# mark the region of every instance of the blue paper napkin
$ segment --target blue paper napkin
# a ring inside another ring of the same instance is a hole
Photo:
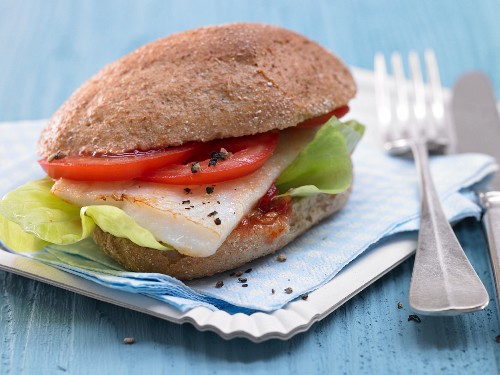
[[[380,239],[399,232],[417,230],[420,198],[414,161],[388,156],[378,148],[361,142],[353,157],[355,168],[354,189],[346,208],[306,233],[281,251],[288,259],[280,263],[273,254],[242,267],[241,271],[252,270],[243,275],[247,280],[245,288],[230,271],[211,277],[184,283],[165,275],[127,272],[107,257],[89,239],[71,246],[49,246],[43,251],[29,256],[109,287],[135,293],[142,293],[166,302],[184,311],[197,306],[205,306],[212,309],[222,309],[230,313],[262,311],[272,311],[280,308],[290,301],[321,286],[330,280],[347,264]],[[431,158],[431,166],[433,175],[448,218],[453,222],[469,216],[479,217],[481,210],[471,190],[472,186],[481,182],[497,168],[494,160],[488,156],[476,154],[459,155]],[[220,288],[214,287],[219,280],[225,284]],[[291,288],[292,292],[286,293],[285,288]]]

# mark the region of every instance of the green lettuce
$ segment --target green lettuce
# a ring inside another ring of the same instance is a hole
[[[0,215],[0,238],[6,246],[18,252],[28,252],[39,251],[51,243],[46,241],[45,241],[30,233],[24,231],[20,225],[8,220],[4,217]]]
[[[64,201],[51,193],[53,181],[47,178],[29,182],[10,192],[0,202],[0,238],[9,248],[19,252],[37,251],[49,244],[65,245],[75,243],[89,237],[97,225],[104,231],[112,234],[117,237],[127,238],[140,246],[169,251],[172,247],[161,243],[155,239],[152,233],[138,224],[122,210],[116,207],[107,205],[95,205],[80,208]],[[333,117],[318,131],[314,138],[299,154],[292,164],[286,168],[277,180],[277,186],[280,192],[295,196],[309,196],[320,193],[336,194],[348,189],[352,180],[352,171],[350,155],[364,132],[364,126],[354,121],[344,123]]]
[[[0,202],[0,214],[4,219],[4,223],[0,228],[0,238],[5,242],[9,242],[11,248],[17,251],[30,251],[38,250],[44,242],[59,244],[63,245],[77,242],[89,236],[95,228],[95,224],[90,217],[80,217],[80,208],[66,202],[52,194],[51,189],[53,181],[47,178],[29,182],[10,192]],[[21,236],[21,231],[27,232],[26,236]],[[9,221],[17,225],[17,227],[5,222]],[[36,241],[34,237],[41,241]]]
[[[352,184],[352,167],[350,155],[361,138],[364,132],[364,126],[355,121],[351,121],[344,123],[334,117],[321,127],[313,139],[299,154],[296,158],[281,174],[276,182],[279,191],[293,196],[311,196],[319,193],[336,194],[346,190]]]
[[[61,245],[71,244],[87,238],[93,231],[96,225],[117,237],[127,238],[141,246],[162,250],[170,249],[156,240],[151,232],[139,225],[128,215],[122,210],[114,206],[104,205],[89,206],[80,208],[64,201],[51,193],[53,181],[47,178],[29,182],[10,192],[0,202],[0,238],[7,246],[16,251],[23,252],[38,251],[49,243]]]
[[[91,218],[92,218],[96,225],[100,227],[104,231],[109,233],[117,237],[127,238],[138,245],[159,250],[173,250],[171,246],[163,244],[156,240],[151,232],[135,222],[135,220],[119,208],[107,205],[93,205],[93,206],[82,207],[82,214]]]

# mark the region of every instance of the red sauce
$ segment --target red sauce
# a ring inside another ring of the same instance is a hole
[[[291,208],[291,197],[287,196],[276,198],[279,194],[279,192],[275,184],[273,183],[265,194],[258,203],[256,207],[256,210],[263,214],[271,212],[277,212],[275,213],[286,215]]]
[[[274,238],[278,237],[284,231],[288,228],[288,218],[290,217],[292,209],[292,200],[290,196],[278,197],[279,192],[274,182],[255,207],[249,214],[242,219],[239,226],[242,229],[252,230],[256,226],[265,227],[265,233]]]

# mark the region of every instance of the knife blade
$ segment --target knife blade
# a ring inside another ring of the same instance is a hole
[[[490,155],[500,162],[500,118],[494,93],[489,80],[482,72],[471,72],[461,76],[454,85],[451,106],[451,110],[456,138],[456,148],[458,152],[478,152]],[[478,192],[484,211],[482,219],[488,241],[488,249],[495,282],[497,309],[500,301],[500,178],[498,172],[492,179],[490,183],[491,190]]]

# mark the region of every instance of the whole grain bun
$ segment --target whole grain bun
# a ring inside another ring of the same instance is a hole
[[[318,116],[346,104],[354,96],[356,88],[351,74],[340,60],[315,42],[283,28],[253,23],[234,23],[196,29],[172,35],[146,45],[105,67],[76,91],[51,118],[39,141],[40,154],[45,157],[60,151],[66,154],[117,154],[135,150],[145,150],[182,144],[191,141],[201,141],[252,134],[290,127],[306,119]]]
[[[174,250],[170,251],[162,251],[142,247],[124,238],[118,238],[97,228],[94,233],[94,239],[98,246],[109,256],[129,271],[162,273],[175,277],[181,280],[186,280],[208,276],[238,267],[260,257],[273,253],[285,246],[318,222],[341,209],[346,202],[350,193],[350,189],[337,195],[319,194],[315,196],[304,198],[293,198],[291,215],[280,217],[279,236],[276,232],[276,226],[256,225],[249,227],[240,224],[230,235],[213,256],[205,257],[191,257],[183,255]]]

